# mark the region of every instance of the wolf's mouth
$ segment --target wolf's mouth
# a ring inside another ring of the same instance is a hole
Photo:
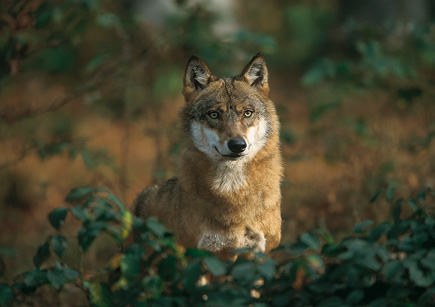
[[[223,157],[231,159],[237,159],[242,157],[245,155],[235,154],[233,155],[222,155]]]
[[[233,154],[225,155],[220,152],[217,147],[214,147],[215,150],[223,157],[228,159],[232,159],[235,160],[242,157],[246,155],[247,154]]]

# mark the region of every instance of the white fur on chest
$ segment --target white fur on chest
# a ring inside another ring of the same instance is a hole
[[[234,161],[225,161],[221,162],[217,165],[212,183],[212,188],[217,191],[222,193],[226,193],[239,190],[241,188],[246,184],[247,179],[245,173],[245,162],[244,156],[238,160]]]

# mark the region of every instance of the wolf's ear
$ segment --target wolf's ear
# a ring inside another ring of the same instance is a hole
[[[198,92],[202,90],[207,87],[209,83],[212,76],[210,70],[202,60],[198,56],[192,55],[189,60],[185,71],[184,82],[183,94],[187,97],[194,92]]]
[[[267,97],[269,93],[268,76],[268,72],[264,56],[260,53],[256,54],[250,62],[243,70],[239,78],[246,81],[249,85],[255,87],[260,91]]]

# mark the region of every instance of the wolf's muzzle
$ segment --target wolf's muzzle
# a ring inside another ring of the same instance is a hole
[[[241,153],[246,149],[247,145],[244,139],[242,138],[234,138],[236,139],[231,139],[228,143],[228,147],[230,150],[232,152],[237,154]]]

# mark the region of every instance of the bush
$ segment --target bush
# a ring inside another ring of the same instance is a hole
[[[320,233],[303,233],[295,243],[284,243],[275,252],[274,259],[258,253],[251,257],[240,256],[235,262],[224,262],[207,252],[194,249],[184,249],[175,242],[173,234],[155,219],[142,220],[132,216],[119,199],[105,188],[84,187],[72,191],[66,199],[72,206],[53,210],[48,217],[50,223],[58,232],[40,246],[34,258],[34,268],[18,276],[13,284],[0,284],[0,305],[5,306],[15,301],[19,302],[32,295],[43,286],[51,287],[60,293],[67,283],[72,284],[84,291],[91,306],[155,306],[218,305],[229,304],[233,306],[342,306],[365,305],[373,306],[418,304],[422,306],[433,304],[435,300],[435,215],[429,212],[428,207],[434,198],[435,192],[428,189],[421,192],[415,198],[394,200],[394,192],[387,190],[378,192],[371,200],[375,201],[383,191],[392,207],[393,219],[375,226],[373,221],[364,221],[356,225],[351,236],[335,244],[331,238]],[[81,222],[77,237],[79,251],[86,252],[98,236],[105,233],[114,238],[119,245],[125,245],[122,251],[115,253],[102,273],[86,280],[81,261],[76,268],[68,267],[62,260],[63,253],[72,246],[60,232],[66,218],[70,213]],[[404,219],[401,209],[407,205],[413,213]],[[132,234],[135,242],[127,245],[126,240]],[[245,253],[249,250],[238,250],[237,253]]]

